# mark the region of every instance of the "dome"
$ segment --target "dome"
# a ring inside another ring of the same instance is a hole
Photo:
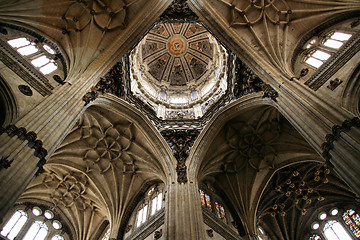
[[[179,118],[190,119],[200,118],[206,111],[218,98],[224,94],[227,86],[226,78],[227,52],[207,30],[200,23],[159,23],[154,26],[133,50],[130,55],[131,74],[131,89],[134,95],[139,98],[155,111],[158,118],[165,119],[177,119]]]

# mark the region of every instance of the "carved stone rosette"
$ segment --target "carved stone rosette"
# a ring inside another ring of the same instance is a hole
[[[175,157],[177,161],[177,165],[176,170],[178,177],[177,181],[180,183],[186,183],[187,181],[186,167],[185,163],[188,156],[191,148],[193,144],[200,132],[196,129],[190,129],[188,130],[163,130],[161,133],[169,145],[172,150]]]

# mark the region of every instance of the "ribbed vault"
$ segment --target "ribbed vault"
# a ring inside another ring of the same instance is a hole
[[[167,182],[169,178],[168,173],[174,170],[167,170],[167,164],[163,161],[171,155],[165,156],[167,150],[158,150],[162,143],[161,140],[157,139],[151,127],[145,125],[141,126],[130,117],[111,107],[100,104],[90,106],[84,113],[45,166],[45,172],[39,175],[29,186],[21,197],[19,201],[33,200],[42,200],[50,202],[56,207],[61,209],[73,224],[77,235],[76,239],[89,239],[97,233],[97,229],[106,218],[112,225],[112,234],[116,237],[120,226],[128,218],[126,210],[133,202],[136,196],[146,187],[148,182]]]
[[[258,216],[259,222],[272,239],[286,240],[305,239],[310,230],[311,222],[317,219],[317,215],[323,208],[338,207],[348,204],[356,205],[356,199],[354,194],[349,188],[337,175],[330,167],[323,163],[309,162],[307,163],[294,164],[280,169],[273,175],[261,197],[258,209]]]
[[[320,157],[280,113],[274,107],[263,105],[254,105],[250,107],[245,107],[233,117],[229,118],[225,121],[222,119],[223,123],[216,134],[213,132],[206,133],[201,137],[203,145],[199,144],[196,148],[208,149],[200,155],[192,155],[199,158],[198,169],[197,181],[202,182],[210,181],[214,187],[222,191],[224,195],[223,198],[228,200],[228,205],[232,206],[234,218],[242,219],[238,226],[244,225],[246,234],[255,235],[256,217],[258,199],[261,195],[269,178],[268,174],[275,172],[280,167],[295,162],[313,161],[322,162]],[[217,125],[216,120],[213,125]]]

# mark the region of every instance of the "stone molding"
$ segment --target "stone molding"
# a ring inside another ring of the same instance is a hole
[[[25,62],[25,60],[22,61],[13,54],[12,54],[10,50],[6,48],[0,39],[0,57],[2,62],[10,69],[22,79],[26,82],[38,92],[43,96],[51,95],[51,90],[54,90],[53,86],[50,85],[45,77],[41,77],[41,74],[39,73],[30,74],[29,72],[32,72],[32,70],[37,70],[29,64]],[[33,69],[28,71],[24,69]],[[17,61],[13,60],[16,59]]]
[[[163,207],[161,210],[157,212],[154,216],[150,217],[145,224],[142,225],[132,232],[131,235],[126,238],[126,240],[140,239],[144,239],[154,232],[157,229],[165,223],[165,210]]]
[[[355,127],[360,128],[360,119],[357,117],[355,117],[350,120],[345,120],[340,127],[339,125],[334,125],[332,128],[332,133],[326,135],[325,137],[326,141],[321,145],[321,147],[323,151],[322,155],[326,161],[329,161],[332,157],[331,153],[330,155],[330,150],[334,149],[334,142],[338,140],[341,136],[341,133],[350,131],[351,127]]]
[[[242,238],[235,232],[225,223],[222,220],[218,219],[217,218],[214,214],[210,212],[206,209],[202,208],[204,223],[216,232],[220,234],[223,237],[228,240],[241,240]]]
[[[333,57],[332,57],[324,64],[319,68],[317,72],[313,74],[311,78],[304,83],[315,91],[317,90],[326,82],[346,63],[358,52],[360,51],[360,34],[356,34],[355,36],[346,43],[342,50],[335,53]]]
[[[196,129],[183,129],[181,130],[165,130],[161,131],[161,134],[169,145],[172,150],[175,157],[177,161],[177,165],[176,170],[178,177],[177,181],[180,183],[187,183],[187,176],[186,167],[185,163],[188,156],[191,148],[193,144],[200,132]]]
[[[1,136],[4,132],[5,133],[11,137],[16,136],[21,140],[23,141],[27,140],[28,142],[27,146],[35,150],[34,155],[40,159],[37,164],[38,168],[37,172],[35,174],[36,176],[44,171],[43,167],[46,162],[47,151],[43,146],[43,144],[41,140],[37,139],[37,135],[35,132],[31,131],[27,132],[26,128],[22,127],[18,128],[17,126],[13,125],[9,125],[5,128],[0,128],[0,134]]]

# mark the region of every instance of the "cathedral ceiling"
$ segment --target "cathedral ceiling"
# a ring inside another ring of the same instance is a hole
[[[207,152],[202,159],[198,178],[200,182],[205,181],[211,183],[223,192],[230,201],[234,209],[245,225],[246,231],[254,231],[255,212],[258,204],[257,200],[261,194],[270,175],[278,169],[290,163],[308,161],[322,162],[320,157],[289,123],[275,108],[267,106],[262,106],[246,110],[225,124],[217,135],[213,137],[212,143],[207,148]]]
[[[166,23],[162,24],[157,24],[146,36],[146,41],[138,47],[142,47],[142,58],[143,62],[148,68],[149,73],[159,82],[163,81],[168,82],[172,86],[183,86],[192,81],[197,80],[206,72],[209,64],[213,58],[213,48],[209,38],[209,34],[205,28],[201,25],[196,23]]]
[[[116,52],[124,54],[131,46],[145,31],[151,24],[153,20],[148,21],[146,26],[137,24],[139,20],[149,19],[161,14],[167,7],[163,1],[151,0],[114,1],[110,0],[84,0],[78,1],[66,0],[62,1],[44,0],[27,1],[25,0],[12,1],[2,0],[0,3],[0,19],[8,23],[12,23],[20,26],[27,27],[46,35],[61,46],[70,63],[70,70],[81,69],[85,69],[91,63],[98,58],[101,53],[107,52],[108,57]],[[105,63],[103,58],[97,67]],[[153,13],[144,15],[144,11]],[[107,48],[112,45],[111,49]]]
[[[252,59],[257,59],[256,63],[249,64],[247,57],[242,58],[249,66],[254,67],[258,64],[265,69],[270,69],[262,63],[264,61],[269,62],[282,74],[290,78],[300,73],[293,73],[291,63],[292,55],[300,39],[311,30],[323,23],[332,19],[354,15],[360,8],[359,2],[355,0],[345,0],[341,1],[333,0],[316,1],[302,0],[234,0],[190,0],[189,4],[193,11],[200,16],[211,29],[216,31],[219,36],[230,48],[235,49],[235,52],[244,52],[250,55]],[[235,41],[230,43],[227,36]]]
[[[146,182],[166,182],[168,173],[165,169],[164,156],[160,156],[158,151],[154,149],[153,143],[136,122],[103,107],[91,106],[83,115],[79,121],[64,140],[62,144],[49,160],[44,168],[45,172],[39,175],[29,186],[21,197],[19,201],[34,200],[41,200],[46,201],[60,208],[74,225],[76,234],[80,234],[79,239],[90,239],[92,233],[96,232],[98,226],[105,218],[118,227],[129,212],[129,207],[136,196],[147,187]],[[87,236],[80,236],[86,232]],[[117,232],[118,228],[111,231]]]
[[[356,198],[354,194],[329,166],[317,163],[302,163],[283,168],[274,174],[261,198],[258,209],[258,216],[260,225],[266,229],[265,231],[270,235],[272,239],[287,239],[292,240],[301,239],[305,239],[307,234],[311,231],[309,223],[317,219],[320,212],[328,210],[332,207],[339,206],[343,206],[356,203]]]

